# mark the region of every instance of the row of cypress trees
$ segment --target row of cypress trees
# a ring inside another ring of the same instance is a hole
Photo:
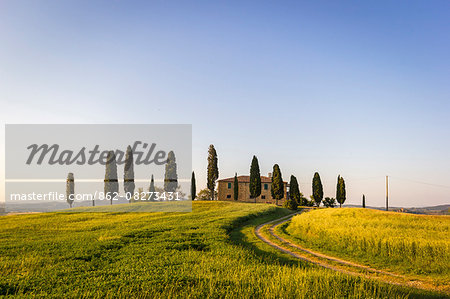
[[[211,195],[211,199],[214,200],[214,192],[216,181],[219,177],[217,152],[211,143],[208,150],[207,185]],[[261,177],[259,165],[257,157],[253,156],[250,168],[250,178],[249,187],[250,197],[256,201],[256,198],[261,195]],[[308,201],[301,193],[299,187],[297,178],[291,174],[289,186],[290,185],[289,197],[284,204],[289,208],[296,209],[298,205],[307,205]],[[279,165],[275,164],[273,167],[271,191],[272,198],[276,200],[278,206],[278,200],[284,198],[284,183]],[[312,186],[313,193],[311,198],[316,206],[320,206],[323,199],[323,187],[319,173],[316,172],[313,177]],[[336,199],[341,206],[346,201],[345,181],[339,174],[336,191]],[[193,171],[191,182],[191,196],[192,200],[196,198],[195,175]],[[235,174],[233,196],[234,200],[238,200],[238,183],[237,174]]]
[[[289,193],[289,197],[285,202],[285,207],[296,210],[299,205],[303,206],[308,205],[308,201],[302,194],[300,191],[297,179],[294,175],[291,175],[289,185],[290,186]],[[261,193],[261,184],[259,166],[256,156],[253,156],[250,171],[250,197],[256,199]],[[278,164],[273,165],[271,192],[272,198],[276,199],[276,203],[278,206],[278,200],[284,198],[284,184],[280,168]],[[312,183],[312,192],[313,190],[312,198],[316,206],[320,206],[324,196],[322,183],[318,171],[314,175]],[[336,192],[336,197],[341,206],[345,202],[346,198],[345,181],[339,174]]]
[[[313,202],[311,203],[319,207],[323,200],[324,205],[329,207],[333,207],[335,200],[332,198],[328,198],[323,199],[324,194],[323,189],[323,185],[320,176],[317,171],[314,175],[312,182],[312,193],[311,198]],[[298,205],[309,205],[307,199],[302,196],[298,188],[298,184],[297,180],[295,176],[291,176],[289,198],[286,203],[287,207],[295,210]],[[343,178],[339,175],[337,180],[336,195],[336,199],[341,206],[345,202],[346,198],[345,182]]]
[[[109,151],[106,159],[104,185],[104,197],[110,199],[110,204],[112,205],[113,200],[118,194],[119,190],[119,186],[116,157],[114,151]],[[124,170],[124,191],[127,199],[131,202],[133,201],[135,189],[134,174],[134,160],[131,146],[128,146],[126,152]],[[177,165],[175,155],[173,151],[168,152],[167,162],[165,166],[164,191],[168,192],[175,192],[178,187]],[[69,172],[66,183],[66,197],[70,207],[72,207],[73,201],[74,187],[74,174]],[[153,174],[152,174],[149,190],[151,195],[149,199],[151,201],[154,197],[155,187]]]
[[[110,198],[111,205],[114,198],[118,193],[119,189],[116,158],[114,151],[109,151],[107,157],[104,184],[104,193],[106,198]],[[133,198],[135,189],[134,176],[134,160],[131,146],[127,147],[124,170],[124,190],[127,198]],[[167,192],[175,192],[178,187],[177,166],[174,152],[170,150],[165,168],[164,190]],[[214,192],[216,181],[219,177],[217,153],[212,143],[208,150],[207,186],[210,191],[211,199],[214,200]],[[249,186],[250,196],[256,203],[256,199],[261,193],[261,178],[259,165],[257,157],[253,156],[250,168],[250,182]],[[289,184],[290,188],[289,197],[284,204],[289,208],[296,209],[298,205],[308,205],[308,200],[304,198],[300,191],[296,176],[291,175]],[[284,184],[279,164],[274,164],[273,169],[271,192],[272,198],[276,199],[276,205],[284,196]],[[316,206],[320,206],[323,199],[323,188],[319,173],[315,172],[312,183],[312,194],[311,198]],[[345,202],[346,198],[345,181],[339,174],[336,189],[336,199],[340,206]],[[72,208],[73,200],[70,196],[74,194],[74,177],[73,173],[69,173],[67,178],[66,187],[67,201]],[[193,201],[196,197],[196,188],[195,173],[192,171],[191,184],[191,198]],[[235,174],[233,196],[236,201],[238,198],[238,183],[237,174]],[[152,174],[149,191],[152,196],[155,190],[154,178]],[[324,204],[330,206],[334,206],[334,200],[330,201],[330,198],[326,198]],[[365,208],[365,198],[363,195],[363,205]],[[150,196],[149,200],[153,200]]]
[[[111,201],[111,205],[113,199],[118,192],[119,188],[118,182],[116,158],[113,150],[108,153],[106,165],[104,190],[105,196],[109,197]],[[124,170],[124,191],[127,199],[134,198],[135,185],[134,180],[134,160],[131,146],[127,147]],[[165,165],[164,191],[169,192],[175,192],[178,187],[178,180],[176,159],[173,151],[170,151],[167,157],[167,161]],[[152,174],[149,190],[151,196],[148,200],[152,200],[155,189],[154,178]]]

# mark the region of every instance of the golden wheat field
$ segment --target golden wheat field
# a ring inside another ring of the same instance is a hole
[[[442,283],[448,283],[450,274],[450,216],[440,216],[415,215],[358,208],[337,208],[333,209],[320,209],[295,216],[290,223],[284,229],[290,236],[303,245],[370,265],[403,273],[407,273],[430,278]]]

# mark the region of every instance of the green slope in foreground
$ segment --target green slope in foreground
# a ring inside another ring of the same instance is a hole
[[[440,216],[415,215],[367,209],[348,208],[340,209],[321,209],[295,216],[284,231],[290,235],[292,240],[306,247],[318,250],[339,257],[373,266],[378,269],[384,269],[431,281],[437,285],[448,285],[450,281],[450,216]]]
[[[52,213],[8,216],[0,217],[0,295],[71,297],[87,296],[92,297],[191,297],[195,298],[214,297],[246,298],[250,297],[279,298],[374,298],[439,297],[433,294],[349,276],[301,263],[259,241],[254,234],[255,225],[288,214],[287,210],[267,205],[217,202],[193,202],[193,213]],[[117,206],[118,212],[124,207]]]

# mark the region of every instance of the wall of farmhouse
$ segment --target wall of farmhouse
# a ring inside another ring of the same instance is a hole
[[[234,182],[218,181],[218,200],[229,201],[234,201]],[[276,203],[275,199],[272,198],[271,193],[271,183],[261,183],[261,195],[256,198],[257,203]],[[255,202],[255,199],[251,199],[250,200],[249,183],[247,182],[239,182],[239,192],[238,201],[243,202]],[[285,182],[285,198],[277,202],[281,206],[286,198],[286,193],[287,185]]]

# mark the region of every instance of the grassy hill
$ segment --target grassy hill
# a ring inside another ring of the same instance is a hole
[[[366,209],[350,208],[340,209],[321,209],[295,216],[284,231],[301,244],[308,247],[369,265],[382,269],[391,269],[397,272],[416,275],[427,278],[431,278],[437,283],[450,283],[450,216],[440,216],[415,215]]]
[[[193,213],[122,213],[129,208],[118,205],[108,212],[52,213],[6,216],[0,218],[0,295],[68,297],[146,297],[156,298],[179,297],[203,298],[207,297],[250,298],[369,298],[439,297],[438,295],[403,287],[389,285],[320,268],[305,262],[300,262],[278,251],[257,239],[253,228],[258,224],[289,214],[288,210],[269,205],[226,202],[193,202]]]

